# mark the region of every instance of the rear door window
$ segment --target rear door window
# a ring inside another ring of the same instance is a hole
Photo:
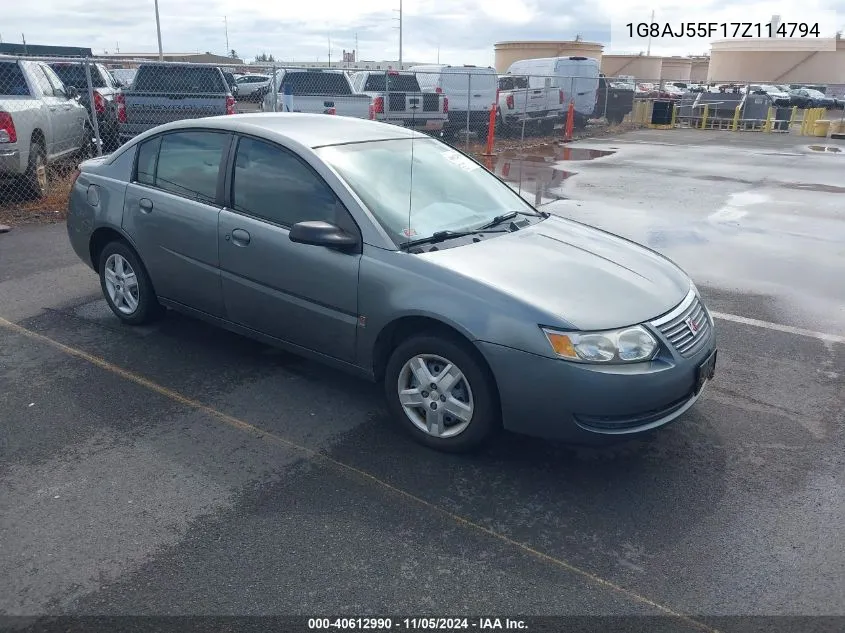
[[[166,134],[160,138],[160,145],[156,162],[153,142],[149,148],[141,147],[138,159],[138,180],[174,194],[208,204],[215,203],[223,152],[230,140],[230,135],[226,133],[203,131],[187,131]]]

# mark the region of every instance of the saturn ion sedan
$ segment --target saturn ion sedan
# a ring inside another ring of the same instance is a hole
[[[648,432],[679,417],[693,405],[714,373],[716,354],[714,323],[689,276],[664,256],[615,235],[535,209],[475,160],[434,138],[393,125],[328,115],[265,113],[177,121],[143,133],[111,155],[84,161],[71,191],[67,229],[75,252],[98,273],[105,298],[115,315],[126,324],[143,324],[170,308],[382,383],[392,417],[419,441],[438,450],[459,451],[476,447],[499,429],[586,444]]]

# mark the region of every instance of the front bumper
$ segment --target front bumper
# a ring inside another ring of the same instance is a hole
[[[653,362],[604,366],[575,363],[537,355],[492,343],[477,341],[476,345],[489,364],[495,377],[500,397],[503,423],[506,429],[518,433],[585,444],[599,444],[646,432],[663,426],[679,417],[691,407],[702,393],[695,391],[698,366],[716,349],[715,333],[711,327],[708,340],[688,359],[674,353],[662,352]]]

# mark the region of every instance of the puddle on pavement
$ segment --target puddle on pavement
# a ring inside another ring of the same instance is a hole
[[[524,153],[513,151],[507,151],[492,157],[482,157],[482,161],[488,169],[508,183],[527,200],[536,206],[557,200],[566,199],[561,190],[562,182],[578,172],[562,169],[559,163],[569,161],[587,161],[611,155],[616,151],[554,145],[546,145],[531,149]]]
[[[833,146],[813,145],[808,147],[811,151],[820,152],[840,153],[843,151],[842,148],[843,147]]]

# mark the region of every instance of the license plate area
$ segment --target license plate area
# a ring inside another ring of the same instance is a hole
[[[714,377],[715,373],[717,354],[718,350],[714,350],[697,368],[695,390],[696,393],[700,392],[706,382]]]

